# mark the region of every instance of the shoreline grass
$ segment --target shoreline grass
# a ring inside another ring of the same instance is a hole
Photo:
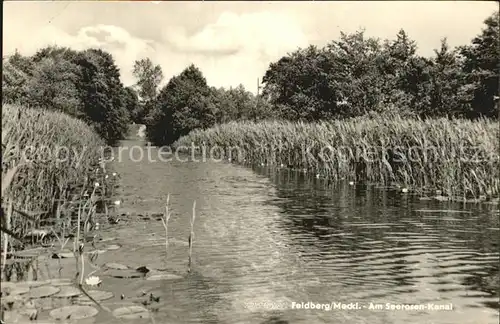
[[[498,197],[500,181],[499,176],[500,163],[498,155],[499,135],[498,122],[486,119],[470,120],[440,118],[423,120],[416,118],[365,116],[357,118],[310,123],[277,121],[249,122],[231,122],[203,130],[195,130],[179,139],[171,147],[179,152],[197,145],[199,154],[203,149],[204,154],[217,147],[219,152],[218,156],[234,162],[287,167],[313,173],[333,181],[350,180],[400,186],[419,193],[432,191],[457,200],[489,200]]]
[[[76,220],[76,205],[90,198],[89,194],[97,190],[96,195],[91,199],[111,200],[115,185],[106,174],[106,166],[100,160],[105,143],[93,129],[82,121],[61,113],[27,108],[11,105],[2,105],[2,176],[15,166],[19,166],[11,185],[2,196],[2,206],[8,206],[12,202],[14,211],[8,225],[18,236],[22,237],[49,224],[63,227],[65,220]]]

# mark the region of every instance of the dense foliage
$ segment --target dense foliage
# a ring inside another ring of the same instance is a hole
[[[270,64],[262,80],[263,92],[257,96],[240,86],[228,89],[210,87],[199,69],[192,64],[160,88],[163,77],[162,69],[148,58],[136,61],[132,73],[137,78],[135,86],[124,88],[119,79],[119,72],[111,55],[101,50],[91,49],[79,52],[64,48],[47,47],[31,57],[24,57],[18,53],[3,61],[4,69],[2,86],[4,103],[15,103],[64,112],[87,121],[110,143],[114,143],[126,133],[128,121],[147,125],[149,140],[157,145],[170,144],[180,137],[197,128],[205,128],[232,121],[276,119],[296,121],[314,121],[345,118],[374,114],[409,116],[425,118],[432,117],[497,118],[498,112],[499,78],[499,12],[484,20],[485,28],[469,45],[451,49],[444,38],[432,57],[424,57],[417,54],[417,45],[403,29],[390,41],[366,36],[363,30],[351,34],[341,33],[340,39],[332,41],[322,48],[311,46],[295,51]]]
[[[79,52],[66,48],[48,47],[38,51],[34,56],[25,57],[18,53],[4,60],[4,69],[2,77],[3,103],[14,103],[20,106],[31,107],[52,111],[60,111],[83,120],[94,127],[97,133],[110,144],[114,144],[126,134],[129,117],[129,110],[136,106],[134,95],[124,87],[120,80],[120,74],[112,56],[108,53],[98,49],[90,49]]]
[[[340,39],[329,43],[323,49],[312,46],[294,52],[271,64],[263,79],[266,99],[274,106],[281,117],[292,120],[316,120],[328,118],[341,118],[359,116],[372,111],[426,117],[450,116],[472,118],[483,117],[495,117],[498,113],[494,97],[498,96],[499,80],[499,60],[500,54],[498,12],[485,20],[486,27],[481,34],[472,40],[472,45],[450,50],[445,38],[433,57],[428,58],[417,55],[417,45],[402,29],[396,36],[396,40],[387,40],[383,42],[378,39],[365,36],[363,30],[350,34],[341,33]]]

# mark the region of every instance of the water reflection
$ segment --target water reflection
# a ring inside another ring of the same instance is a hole
[[[165,297],[165,308],[159,312],[160,319],[184,323],[423,323],[496,323],[498,319],[498,213],[490,207],[421,201],[417,198],[394,191],[369,186],[342,184],[334,186],[321,179],[298,173],[259,168],[250,169],[223,163],[135,163],[124,161],[116,166],[123,175],[123,195],[129,199],[124,205],[130,212],[161,211],[169,191],[174,212],[170,225],[172,241],[185,242],[188,235],[192,201],[197,200],[196,236],[194,248],[195,272],[179,282],[168,282],[154,288]],[[131,225],[117,230],[117,236],[128,237],[131,251],[115,257],[142,263],[165,265],[160,259],[164,248],[162,238],[163,226],[157,222]],[[453,303],[454,311],[400,311],[374,310],[341,311],[297,310],[289,309],[292,302],[359,302],[366,306],[372,303]],[[186,244],[172,244],[167,265],[180,273],[186,268]],[[270,303],[287,305],[287,309],[271,309]],[[130,231],[133,227],[135,237],[143,239],[130,240]],[[154,262],[143,256],[153,256]],[[137,283],[137,290],[145,284]]]

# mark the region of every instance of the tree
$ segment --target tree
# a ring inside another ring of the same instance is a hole
[[[429,61],[429,68],[430,78],[429,83],[430,89],[428,93],[428,97],[429,105],[420,111],[420,115],[424,117],[450,116],[463,117],[467,115],[467,111],[470,110],[470,97],[466,95],[465,75],[462,70],[462,65],[456,49],[450,49],[447,42],[446,38],[441,40],[441,45],[439,50],[435,49],[435,57]]]
[[[29,57],[22,56],[17,50],[12,56],[3,58],[2,85],[2,98],[4,103],[15,103],[22,104],[26,103],[27,92],[26,84],[31,77],[31,75],[33,64]]]
[[[31,78],[26,82],[27,96],[26,100],[32,106],[37,106],[43,109],[61,111],[65,113],[78,118],[82,116],[82,112],[79,109],[80,103],[79,92],[77,86],[79,75],[79,69],[77,65],[72,62],[66,60],[60,56],[41,58],[33,68]]]
[[[123,85],[120,80],[119,70],[110,54],[100,49],[90,49],[80,53],[75,60],[81,69],[81,74],[78,86],[80,91],[82,110],[85,114],[85,119],[94,126],[96,130],[110,145],[114,144],[125,136],[128,130],[129,115],[125,105],[124,96],[125,91]]]
[[[468,91],[472,99],[472,108],[467,117],[474,118],[482,116],[493,117],[498,116],[497,109],[494,97],[499,95],[499,73],[500,67],[499,63],[500,51],[499,39],[500,31],[499,26],[500,12],[496,12],[489,17],[484,21],[486,28],[482,30],[481,34],[476,37],[472,40],[472,45],[461,47],[460,50],[461,54],[464,58],[464,72],[468,74],[466,82],[470,85]]]
[[[383,99],[385,74],[381,71],[380,64],[380,60],[383,54],[380,42],[377,38],[365,37],[363,29],[351,34],[346,34],[341,32],[341,38],[337,41],[333,41],[327,45],[328,52],[333,65],[333,86],[340,95],[336,100],[334,116],[341,117],[352,117],[362,115],[380,108],[380,103]]]
[[[158,65],[154,65],[152,61],[148,58],[135,61],[133,69],[133,74],[137,79],[136,87],[139,100],[139,107],[136,115],[143,118],[149,114],[148,110],[158,93],[158,88],[163,78],[163,73],[161,67]],[[145,122],[140,118],[137,122],[142,123]]]
[[[143,118],[141,114],[141,110],[139,106],[139,100],[137,92],[131,87],[126,87],[124,88],[123,89],[123,95],[125,107],[129,114],[131,120],[135,123],[141,123]]]
[[[313,120],[318,118],[331,116],[336,107],[335,103],[340,95],[332,86],[334,73],[332,62],[327,52],[314,46],[311,46],[305,49],[300,49],[282,58],[277,62],[271,63],[263,78],[263,95],[266,100],[276,107],[282,117],[294,120]]]
[[[138,95],[142,101],[147,101],[152,100],[156,97],[159,85],[163,79],[163,73],[161,67],[152,63],[151,59],[147,58],[135,61],[133,69],[133,74],[138,80],[136,85],[138,89]]]
[[[181,136],[188,134],[192,130],[198,128],[204,128],[212,126],[216,122],[215,109],[212,100],[213,99],[211,89],[209,88],[203,75],[199,69],[192,64],[179,75],[172,78],[164,88],[162,88],[147,118],[148,130],[148,138],[156,145],[168,145],[172,143]]]

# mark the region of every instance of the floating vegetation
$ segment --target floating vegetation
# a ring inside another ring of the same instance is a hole
[[[182,279],[182,277],[178,275],[169,273],[156,273],[147,277],[146,280],[154,281],[167,280],[173,280]]]
[[[120,270],[125,270],[129,269],[129,267],[125,265],[118,263],[107,263],[102,267],[106,268]]]
[[[103,275],[112,277],[117,278],[129,279],[136,278],[141,278],[145,276],[145,274],[137,271],[138,270],[132,269],[122,269],[124,270],[116,269],[109,269],[103,273]]]
[[[106,245],[105,250],[114,251],[112,250],[117,250],[121,248],[121,245],[116,244],[112,244],[112,245],[107,246]]]
[[[59,259],[59,258],[63,259],[68,258],[74,258],[75,256],[73,252],[71,251],[60,251],[62,252],[57,252],[52,254],[52,258],[55,259]]]
[[[113,293],[109,291],[95,290],[89,290],[91,291],[87,291],[87,294],[91,296],[94,300],[98,301],[98,302],[110,299],[114,297]],[[77,298],[76,303],[85,305],[92,304],[94,303],[86,296],[81,296]]]
[[[128,306],[122,307],[116,309],[113,311],[113,315],[117,318],[126,319],[143,319],[150,318],[150,315],[148,310],[141,306],[132,305]]]
[[[102,282],[102,281],[99,277],[95,276],[89,276],[89,277],[85,279],[85,283],[89,286],[100,286]]]
[[[98,314],[98,310],[94,307],[85,305],[69,305],[71,306],[66,306],[52,310],[49,314],[53,319],[66,321],[67,320],[78,320],[93,317]]]
[[[38,287],[30,289],[29,294],[29,298],[45,298],[56,294],[60,292],[61,288],[56,287],[52,286],[40,286],[42,287]]]
[[[57,278],[53,279],[50,279],[46,281],[49,285],[56,286],[66,286],[71,285],[73,284],[71,280],[67,278]]]
[[[71,286],[65,286],[61,287],[59,292],[52,297],[56,298],[71,298],[80,296],[82,293],[78,288]]]

